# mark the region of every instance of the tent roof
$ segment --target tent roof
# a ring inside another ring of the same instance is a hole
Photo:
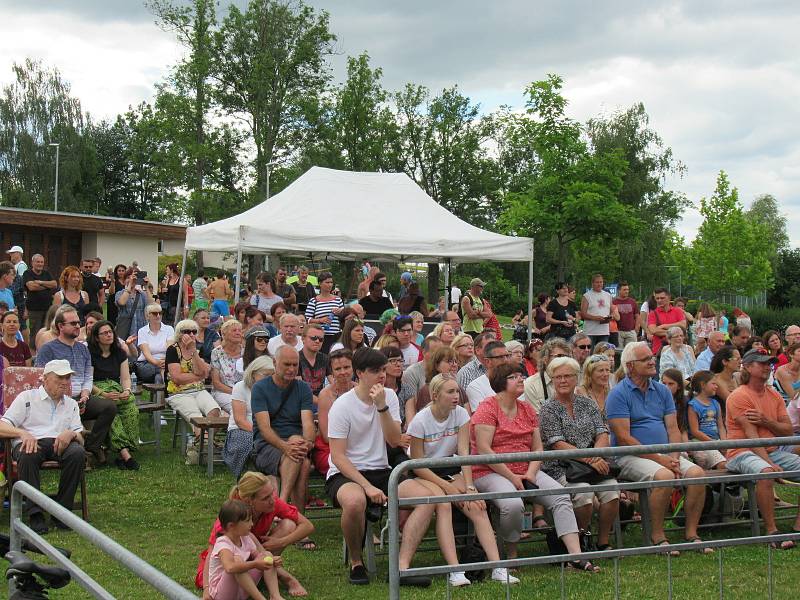
[[[186,248],[190,250],[226,251],[237,252],[239,236],[244,253],[273,253],[334,259],[380,259],[402,260],[413,258],[423,262],[432,262],[448,258],[455,262],[470,262],[484,260],[507,261],[532,261],[532,239],[506,236],[480,229],[461,220],[434,201],[404,173],[373,173],[341,171],[318,167],[313,167],[283,191],[241,214],[213,223],[187,228]]]

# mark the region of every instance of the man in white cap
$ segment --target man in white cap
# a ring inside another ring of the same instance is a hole
[[[70,378],[74,372],[67,360],[51,360],[44,366],[43,383],[39,388],[23,391],[15,398],[0,420],[0,437],[14,438],[12,455],[17,462],[18,478],[40,489],[40,466],[45,461],[57,461],[61,466],[59,485],[55,500],[68,510],[72,510],[75,493],[85,466],[85,452],[83,448],[82,425],[78,403],[70,397]],[[31,528],[38,533],[46,533],[48,529],[40,508],[32,503],[29,512]],[[54,525],[60,528],[64,525],[54,519]]]
[[[21,278],[28,267],[22,258],[24,253],[23,249],[18,245],[14,245],[6,252],[9,254],[10,260],[15,267],[16,274]]]

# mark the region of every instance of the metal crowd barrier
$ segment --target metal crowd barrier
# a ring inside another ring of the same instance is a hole
[[[578,559],[614,559],[615,598],[619,598],[619,559],[623,557],[665,553],[664,547],[650,546],[571,554],[541,556],[486,562],[411,568],[401,572],[399,568],[399,512],[401,507],[412,507],[419,504],[431,504],[516,497],[529,498],[546,495],[596,491],[648,489],[710,483],[746,482],[750,484],[761,479],[800,479],[800,471],[769,472],[752,475],[739,475],[735,474],[674,480],[635,482],[586,486],[576,490],[568,487],[551,490],[523,490],[438,496],[399,498],[398,488],[402,474],[415,469],[453,467],[595,457],[612,458],[622,456],[678,452],[800,445],[800,436],[749,440],[728,440],[633,446],[501,454],[460,456],[444,458],[411,459],[400,464],[392,470],[388,484],[389,554],[389,600],[400,600],[400,575],[439,575],[457,571],[485,570],[500,567],[508,568],[534,565],[561,564],[561,599],[565,598],[564,563]],[[758,535],[758,514],[754,494],[750,493],[750,510],[753,523],[751,537],[670,544],[669,551],[696,551],[707,547],[718,549],[719,571],[719,597],[724,598],[722,556],[724,547],[788,541],[800,541],[800,532],[788,534]],[[768,599],[773,598],[772,559],[772,547],[768,549]],[[668,585],[668,597],[672,599],[672,578],[671,557],[667,551]],[[506,586],[506,597],[510,599],[510,586]],[[448,580],[447,591],[449,597],[450,589]]]
[[[63,568],[69,571],[73,580],[84,588],[94,598],[113,600],[113,596],[96,581],[73,562],[60,553],[40,535],[22,522],[23,498],[34,503],[69,527],[75,532],[127,568],[167,598],[178,600],[196,600],[196,596],[163,573],[98,530],[26,482],[20,480],[12,487],[10,529],[10,547],[12,551],[21,551],[23,537]],[[13,583],[9,580],[9,597],[15,593]]]

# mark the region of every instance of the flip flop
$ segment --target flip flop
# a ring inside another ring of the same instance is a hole
[[[697,550],[698,553],[707,555],[712,554],[716,551],[712,548],[708,547],[704,547]],[[701,538],[697,536],[690,538],[686,538],[686,542],[697,543],[703,542]]]
[[[657,541],[651,540],[653,546],[669,546],[670,544],[666,538],[663,538]],[[680,551],[676,550],[666,550],[663,554],[668,554],[672,557],[676,557],[680,556]]]
[[[306,538],[295,543],[295,547],[302,550],[309,551],[314,551],[318,549],[318,547],[314,540],[310,538]]]

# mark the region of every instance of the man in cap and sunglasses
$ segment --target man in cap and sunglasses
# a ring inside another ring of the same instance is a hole
[[[54,499],[67,510],[72,510],[75,495],[85,464],[85,452],[83,448],[82,425],[78,403],[71,396],[70,378],[75,373],[66,359],[48,361],[44,366],[42,385],[37,388],[23,391],[16,397],[0,420],[0,437],[13,438],[12,454],[17,463],[19,480],[24,481],[36,488],[40,489],[40,469],[43,461],[57,461],[61,466],[58,491]],[[48,529],[40,508],[31,502],[29,508],[30,526],[37,533],[46,533]],[[59,521],[53,521],[58,528],[65,528]]]
[[[793,426],[783,400],[777,391],[767,384],[772,371],[772,366],[777,360],[765,348],[748,350],[741,360],[741,385],[728,396],[726,403],[727,440],[773,438],[793,435]],[[767,446],[758,448],[736,448],[727,451],[727,469],[732,472],[744,474],[790,471],[800,471],[800,456],[792,452],[792,447]],[[756,482],[756,494],[759,511],[764,522],[767,534],[778,533],[775,517],[774,479],[763,479]],[[792,540],[772,544],[775,549],[791,549],[796,545]],[[800,509],[793,526],[794,531],[800,531]]]
[[[486,308],[481,297],[485,284],[480,278],[473,278],[470,282],[470,287],[468,291],[461,300],[461,309],[463,317],[462,331],[470,335],[473,339],[483,332],[484,326],[484,320],[492,316],[491,311]]]

